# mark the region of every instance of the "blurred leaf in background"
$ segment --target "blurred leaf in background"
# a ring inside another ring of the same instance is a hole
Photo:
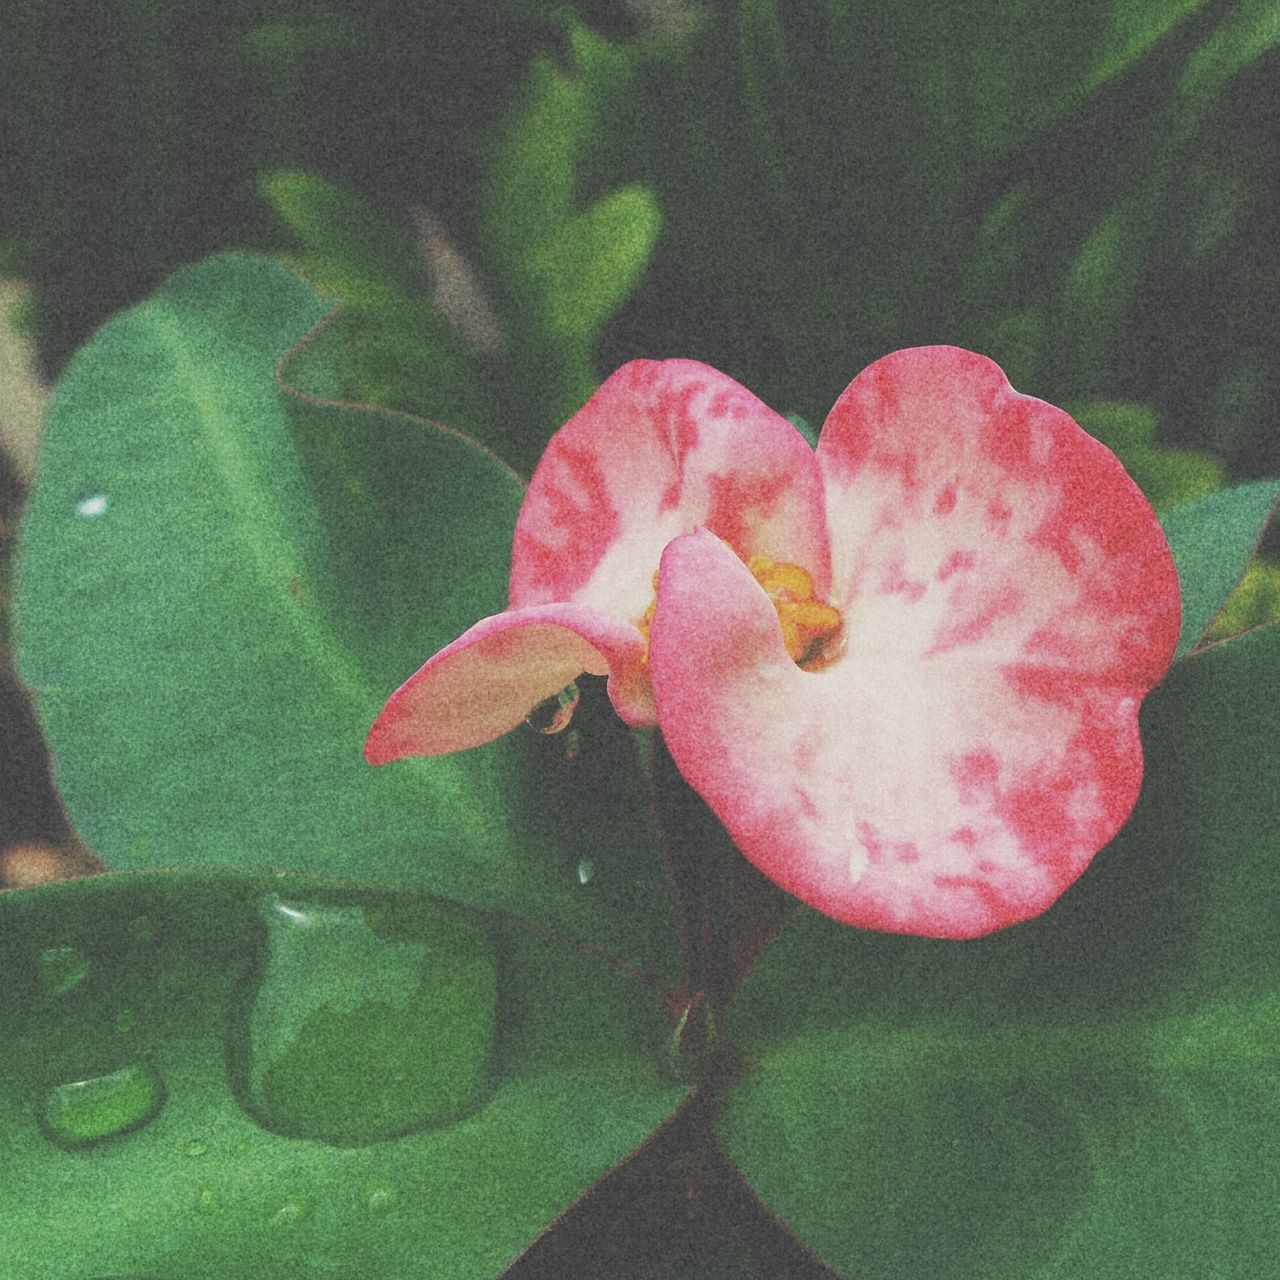
[[[317,287],[349,302],[346,393],[356,398],[418,412],[474,432],[527,475],[551,433],[587,399],[601,378],[593,355],[606,322],[640,282],[658,233],[659,215],[651,190],[636,182],[584,203],[585,164],[636,77],[638,55],[566,17],[567,67],[545,54],[536,55],[517,98],[487,145],[478,190],[477,221],[470,249],[455,250],[428,206],[417,214],[419,238],[375,214],[352,192],[311,173],[273,172],[259,184],[276,212],[304,247],[295,264]],[[450,318],[442,302],[448,285],[467,291],[470,306]]]
[[[179,11],[156,0],[105,0],[66,22],[42,0],[17,0],[5,8],[5,39],[0,44],[0,112],[9,123],[0,194],[0,236],[21,235],[32,240],[31,278],[51,314],[41,356],[53,372],[109,313],[137,300],[172,270],[217,249],[282,242],[253,184],[258,173],[286,167],[312,169],[373,195],[376,206],[402,216],[410,205],[430,203],[452,228],[470,223],[478,143],[517,86],[535,23],[508,19],[497,6],[456,1],[411,8],[384,0],[193,0]]]
[[[430,299],[432,282],[421,247],[410,231],[377,214],[353,192],[316,174],[280,169],[263,175],[258,183],[266,199],[299,241],[301,252],[289,256],[290,263],[321,292],[346,302],[349,312],[336,320],[337,332],[326,339],[339,345],[340,381],[336,393],[353,400],[424,414],[484,439],[494,418],[472,350],[464,335]]]
[[[1122,396],[1137,398],[1171,371],[1160,362],[1177,351],[1183,379],[1193,365],[1201,393],[1155,406],[1177,418],[1173,439],[1193,444],[1195,418],[1225,353],[1207,341],[1189,362],[1187,347],[1203,329],[1203,307],[1153,310],[1146,303],[1153,279],[1172,265],[1181,280],[1188,217],[1203,229],[1210,214],[1185,210],[1180,182],[1187,162],[1225,145],[1248,149],[1252,125],[1246,114],[1224,114],[1224,99],[1245,75],[1266,76],[1280,32],[1273,4],[1095,3],[1058,12],[1027,3],[984,3],[949,16],[928,5],[864,6],[745,0],[720,6],[665,76],[653,79],[647,137],[628,137],[620,146],[646,146],[665,227],[649,301],[680,288],[685,304],[665,334],[671,345],[745,376],[767,400],[819,418],[852,371],[894,347],[944,340],[986,351],[1007,368],[1015,385],[1060,401]],[[1213,289],[1207,303],[1257,318],[1276,281],[1273,268],[1233,297]],[[1273,229],[1278,211],[1246,165],[1238,171],[1230,208],[1265,207]],[[1134,349],[1145,357],[1136,383]]]
[[[494,137],[487,158],[480,223],[492,276],[511,310],[523,347],[515,356],[514,384],[535,424],[559,425],[591,394],[599,380],[592,356],[604,325],[639,282],[654,246],[660,223],[657,201],[649,188],[636,182],[591,200],[586,185],[592,153],[613,135],[619,106],[633,90],[639,69],[640,50],[614,44],[573,23],[567,30],[569,65],[563,68],[547,57],[536,58],[515,108]]]
[[[1097,0],[1059,12],[1022,0],[986,0],[952,16],[932,6],[726,0],[719,3],[441,4],[410,13],[396,5],[247,0],[186,6],[181,24],[151,0],[111,0],[71,34],[33,0],[14,5],[2,76],[17,130],[0,219],[38,242],[34,280],[52,315],[42,354],[54,369],[107,312],[136,299],[172,268],[222,246],[283,247],[254,188],[264,186],[298,250],[327,217],[364,226],[352,244],[322,246],[331,272],[347,250],[390,271],[397,290],[353,324],[349,374],[361,396],[479,428],[526,472],[546,439],[610,368],[635,355],[694,355],[727,370],[778,407],[818,421],[852,371],[896,346],[947,340],[992,354],[1019,385],[1057,401],[1128,400],[1153,405],[1171,445],[1206,448],[1244,476],[1276,467],[1266,426],[1276,381],[1274,346],[1259,319],[1280,309],[1279,207],[1265,158],[1280,121],[1272,83],[1280,24],[1271,0]],[[450,313],[422,261],[424,243],[450,246],[504,340],[475,352],[439,318]]]

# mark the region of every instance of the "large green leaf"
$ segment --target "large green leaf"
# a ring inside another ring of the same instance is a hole
[[[80,832],[110,867],[243,865],[288,868],[417,888],[541,921],[660,969],[672,948],[669,897],[630,736],[597,688],[586,691],[571,742],[524,729],[469,753],[371,768],[360,755],[365,732],[388,694],[434,651],[504,603],[510,541],[523,490],[514,475],[465,438],[395,414],[345,408],[283,393],[272,378],[274,362],[329,309],[298,278],[270,260],[231,254],[175,275],[150,301],[110,322],[74,360],[56,391],[22,542],[16,617],[21,672],[36,693],[64,798]]]
[[[195,871],[99,876],[0,896],[0,1112],[2,1133],[0,1272],[9,1280],[84,1280],[91,1276],[144,1276],[151,1280],[314,1280],[318,1277],[376,1276],[391,1279],[494,1277],[566,1207],[662,1124],[681,1097],[654,1069],[665,1020],[661,1008],[618,968],[510,921],[461,910],[420,895],[351,888],[286,874]]]
[[[1161,521],[1175,558],[1182,591],[1183,624],[1177,654],[1180,658],[1191,652],[1242,577],[1280,497],[1280,481],[1262,480],[1243,484],[1181,505],[1163,514]]]
[[[726,1101],[719,1128],[727,1148],[763,1200],[829,1263],[849,1276],[1072,1280],[1080,1276],[1244,1279],[1267,1273],[1280,1247],[1280,1220],[1275,1213],[1276,1150],[1280,1150],[1280,1002],[1280,917],[1273,908],[1280,833],[1274,785],[1280,766],[1274,711],[1280,691],[1280,626],[1209,649],[1179,666],[1143,708],[1148,777],[1134,817],[1074,888],[1045,917],[975,942],[955,943],[858,932],[806,911],[782,936],[751,975],[732,1011],[746,1070]]]

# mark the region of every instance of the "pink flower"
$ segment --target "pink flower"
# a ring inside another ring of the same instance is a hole
[[[371,763],[461,750],[499,737],[582,672],[606,676],[613,705],[630,726],[659,726],[675,762],[752,863],[788,892],[835,919],[873,929],[952,938],[971,938],[1043,913],[1127,819],[1140,788],[1139,701],[1166,673],[1180,632],[1180,593],[1171,555],[1153,511],[1114,456],[1057,408],[1014,391],[992,360],[954,347],[901,350],[872,364],[847,387],[826,420],[816,453],[791,425],[727,376],[691,360],[637,361],[620,368],[550,442],[529,486],[515,531],[509,609],[478,623],[431,659],[388,700],[365,745]]]

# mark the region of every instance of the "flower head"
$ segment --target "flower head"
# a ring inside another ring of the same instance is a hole
[[[1141,780],[1138,704],[1166,672],[1178,639],[1181,600],[1171,556],[1153,511],[1114,456],[1059,409],[1014,391],[993,361],[954,347],[901,350],[872,364],[840,395],[813,450],[791,425],[731,379],[692,360],[637,361],[620,368],[553,438],[533,475],[515,530],[509,609],[478,623],[431,659],[388,700],[365,745],[371,762],[464,749],[498,737],[583,672],[607,676],[613,706],[631,726],[658,726],[680,771],[716,813],[746,857],[784,889],[833,918],[875,929],[956,938],[977,936],[1040,914],[1070,885],[1131,812]]]

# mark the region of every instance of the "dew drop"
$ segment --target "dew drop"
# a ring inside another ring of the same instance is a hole
[[[190,1157],[197,1157],[203,1155],[207,1152],[208,1148],[206,1143],[198,1139],[192,1139],[186,1143],[183,1149],[185,1154]]]
[[[540,733],[549,734],[558,733],[568,728],[580,700],[580,693],[576,684],[571,683],[558,693],[540,702],[526,717],[526,723]]]
[[[286,1135],[353,1147],[452,1122],[478,1105],[487,1093],[496,1022],[496,953],[484,926],[465,914],[424,903],[382,908],[287,899],[272,893],[261,900],[260,915],[266,926],[260,955],[235,1006],[229,1042],[231,1077],[238,1102],[265,1128]]]
[[[147,1063],[134,1063],[112,1072],[52,1086],[46,1092],[41,1104],[41,1119],[47,1135],[59,1145],[71,1148],[83,1146],[143,1126],[157,1115],[164,1101],[164,1084],[154,1068]]]
[[[45,949],[39,956],[38,967],[40,982],[45,992],[51,995],[63,994],[77,987],[85,978],[89,969],[89,960],[80,950],[69,946],[58,946]]]
[[[96,518],[105,514],[111,502],[107,495],[99,493],[94,493],[83,497],[78,500],[75,507],[76,513],[82,517],[89,518]]]
[[[393,1188],[381,1186],[370,1191],[365,1200],[366,1208],[371,1215],[378,1216],[386,1213],[394,1203],[395,1195]]]
[[[195,1205],[196,1212],[206,1214],[213,1212],[218,1206],[218,1198],[216,1193],[211,1187],[201,1187],[196,1196]]]
[[[301,1221],[306,1216],[306,1204],[298,1202],[288,1202],[279,1208],[273,1216],[273,1222],[279,1226],[291,1226]]]
[[[583,859],[577,865],[576,873],[579,884],[585,886],[591,882],[595,874],[595,865],[593,860],[589,859]]]

